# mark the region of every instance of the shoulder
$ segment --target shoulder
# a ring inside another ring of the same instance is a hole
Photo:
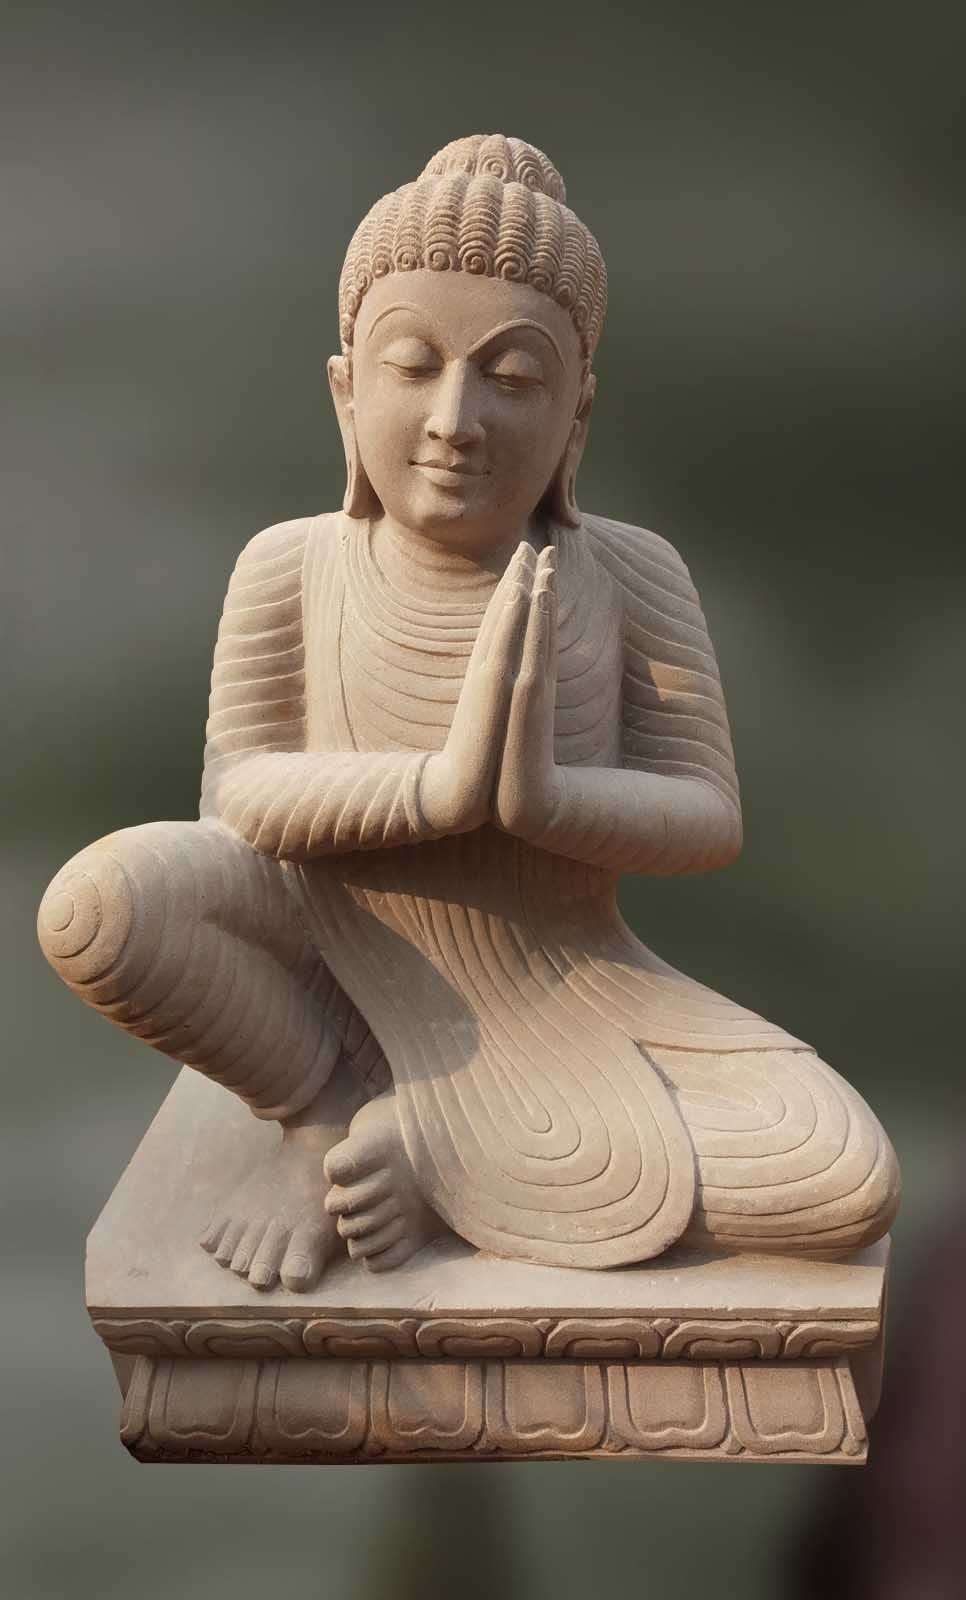
[[[274,524],[255,534],[243,548],[236,561],[235,574],[254,572],[258,569],[281,563],[288,563],[304,554],[313,523],[320,519],[309,517],[303,517]]]
[[[687,565],[672,544],[658,533],[605,517],[589,514],[581,518],[583,532],[595,556],[616,581],[628,600],[655,606],[664,611],[681,609],[682,621],[688,620],[688,613],[698,608],[698,596]]]
[[[236,561],[230,584],[231,591],[253,584],[271,583],[297,587],[301,584],[303,569],[308,555],[318,550],[336,546],[343,519],[339,512],[292,519],[272,525],[255,534],[243,548]]]

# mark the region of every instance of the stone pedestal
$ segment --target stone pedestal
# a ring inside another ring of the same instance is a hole
[[[862,1464],[879,1390],[888,1241],[837,1262],[673,1252],[643,1267],[600,1272],[541,1267],[492,1258],[452,1239],[433,1244],[401,1269],[378,1276],[344,1259],[329,1269],[313,1293],[260,1292],[215,1264],[196,1243],[216,1199],[278,1135],[276,1127],[257,1123],[237,1101],[196,1073],[182,1073],[89,1237],[87,1295],[93,1326],[111,1353],[123,1393],[121,1439],[138,1460],[166,1462],[319,1463],[669,1457],[714,1460]]]

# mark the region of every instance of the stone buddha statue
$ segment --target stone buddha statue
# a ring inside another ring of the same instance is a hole
[[[637,939],[616,909],[620,875],[699,873],[729,864],[742,843],[738,790],[718,670],[696,592],[681,557],[660,535],[578,510],[574,488],[595,395],[592,363],[606,308],[606,273],[597,241],[567,206],[561,176],[542,152],[514,138],[472,136],[447,145],[415,180],[378,201],[352,237],[339,288],[341,351],[328,366],[349,472],[343,510],[270,526],[244,548],[230,581],[214,660],[200,820],[153,823],[108,835],[64,866],[44,897],[38,925],[45,955],[72,990],[116,1025],[214,1080],[281,1129],[278,1140],[218,1209],[201,1244],[255,1289],[309,1290],[338,1253],[379,1272],[394,1269],[447,1229],[487,1253],[557,1266],[603,1268],[651,1260],[669,1248],[827,1256],[852,1252],[884,1235],[898,1206],[897,1162],[881,1126],[856,1092],[804,1042],[668,966]]]

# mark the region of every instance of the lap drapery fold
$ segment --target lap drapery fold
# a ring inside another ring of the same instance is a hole
[[[612,876],[534,849],[491,828],[405,850],[330,857],[286,869],[326,963],[365,1015],[391,1065],[405,1144],[427,1199],[459,1233],[482,1248],[554,1264],[612,1266],[645,1259],[665,1249],[686,1231],[695,1206],[695,1149],[673,1087],[651,1053],[655,1047],[703,1052],[796,1047],[781,1031],[673,971],[637,942],[618,916]]]

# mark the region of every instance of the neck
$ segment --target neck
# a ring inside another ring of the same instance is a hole
[[[377,547],[387,560],[400,563],[425,575],[426,579],[458,584],[496,581],[502,575],[520,542],[527,539],[537,551],[547,542],[546,530],[536,514],[509,536],[462,542],[456,545],[403,525],[386,512],[372,526]]]

